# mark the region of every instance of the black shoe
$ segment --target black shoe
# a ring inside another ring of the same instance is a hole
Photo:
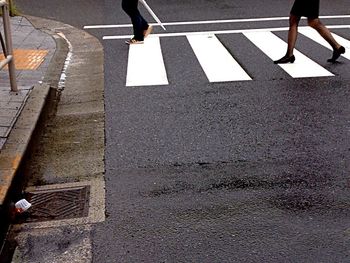
[[[131,39],[125,41],[126,44],[131,45],[138,44],[142,44],[145,42],[142,40],[136,40],[135,38],[131,38]]]
[[[294,63],[295,59],[295,56],[293,55],[289,57],[285,56],[278,60],[274,61],[274,64],[283,64],[290,63]]]
[[[340,55],[345,53],[345,49],[342,45],[340,48],[333,51],[333,55],[332,58],[328,59],[327,62],[330,62],[335,63],[336,61],[340,56]]]

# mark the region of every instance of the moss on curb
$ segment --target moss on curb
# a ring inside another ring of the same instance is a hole
[[[11,17],[20,15],[20,13],[17,8],[16,5],[15,5],[13,0],[7,0],[9,5],[9,14]],[[0,7],[0,16],[2,16],[2,10]]]
[[[20,14],[13,0],[8,0],[9,4],[9,10],[10,16],[16,16]]]

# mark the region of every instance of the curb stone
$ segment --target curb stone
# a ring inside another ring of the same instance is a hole
[[[34,144],[33,139],[39,132],[38,127],[42,126],[45,121],[45,116],[50,114],[54,107],[54,102],[58,97],[56,89],[64,64],[68,51],[68,44],[58,35],[48,34],[52,36],[56,43],[56,49],[50,61],[49,66],[44,75],[42,83],[33,86],[29,96],[0,153],[0,244],[0,257],[2,252],[1,250],[4,237],[10,223],[10,208],[12,201],[18,199],[22,191],[24,178],[20,176],[21,167],[26,157],[30,152],[31,145]]]
[[[63,67],[66,78],[62,81],[58,78],[60,85],[57,85],[56,93],[57,97],[54,115],[48,120],[47,127],[44,131],[43,140],[39,139],[41,149],[33,154],[32,161],[26,164],[26,177],[31,177],[26,186],[36,187],[58,185],[64,186],[74,182],[97,182],[96,186],[95,202],[89,202],[89,218],[76,219],[74,227],[72,223],[65,224],[64,220],[50,221],[50,227],[37,229],[32,224],[18,225],[12,225],[9,236],[10,240],[16,243],[15,259],[19,262],[92,262],[92,245],[91,234],[94,224],[105,220],[104,146],[105,142],[104,127],[105,127],[104,92],[103,46],[97,38],[84,31],[60,22],[28,16],[28,20],[38,29],[52,35],[60,35],[66,40],[69,46],[69,51],[66,62],[70,60],[69,67]],[[71,245],[62,254],[62,248],[69,244]],[[50,171],[46,174],[45,167],[50,166]],[[94,214],[98,215],[97,219],[90,216]],[[54,237],[56,241],[52,242]]]

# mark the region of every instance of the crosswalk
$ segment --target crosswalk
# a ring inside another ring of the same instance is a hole
[[[292,77],[294,78],[317,77],[332,76],[334,75],[313,61],[296,49],[295,48],[294,53],[296,59],[295,63],[283,64],[278,65]],[[280,55],[285,53],[287,49],[287,43],[286,43],[271,32],[252,32],[248,33],[244,33],[245,36],[269,57],[273,60],[279,59],[282,56]]]
[[[185,36],[189,44],[209,82],[223,82],[250,81],[254,80],[254,76],[249,76],[246,70],[250,65],[242,65],[242,61],[237,61],[234,52],[227,50],[224,44],[217,38],[216,34],[203,32],[199,34],[190,34]],[[129,52],[126,81],[126,86],[168,85],[167,71],[163,57],[160,36],[154,35],[150,35],[145,41],[144,45],[130,45]],[[258,30],[254,31],[243,31],[239,33],[251,42],[256,48],[273,61],[281,57],[286,51],[287,43],[277,36],[274,32],[263,30]],[[335,75],[298,50],[295,50],[296,61],[292,64],[275,65],[281,68],[292,78],[331,77]],[[321,48],[331,49],[328,43],[313,29],[300,27],[299,32],[303,35],[320,45]],[[350,60],[350,41],[333,33],[334,38],[342,45],[346,48],[346,52],[343,56],[345,59]]]
[[[144,44],[140,45],[131,45],[129,51],[129,58],[127,70],[126,86],[138,86],[161,85],[167,85],[168,83],[167,75],[162,54],[161,49],[160,41],[158,37],[149,37]]]
[[[227,50],[218,39],[215,35],[194,35],[190,36],[186,36],[195,54],[207,77],[210,82],[218,82],[251,80],[250,76],[244,70]]]

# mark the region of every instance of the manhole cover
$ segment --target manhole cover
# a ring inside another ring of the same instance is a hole
[[[53,220],[58,220],[75,218],[84,217],[88,216],[89,208],[89,204],[90,186],[80,186],[82,187],[63,188],[59,189],[47,190],[38,190],[32,191],[28,193],[28,199],[32,205],[27,214],[25,218],[25,222],[35,222]]]

